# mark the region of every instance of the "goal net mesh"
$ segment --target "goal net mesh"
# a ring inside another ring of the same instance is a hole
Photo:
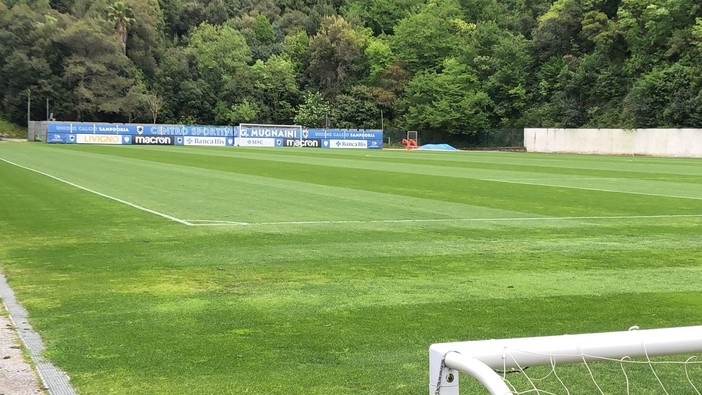
[[[633,359],[626,357],[619,359],[605,358],[570,364],[543,366],[513,370],[508,372],[499,372],[505,382],[513,394],[648,394],[699,394],[702,387],[702,362],[696,354],[673,359],[660,357],[648,359]],[[483,388],[480,392],[471,390],[470,385],[465,385],[465,394],[487,393]]]
[[[459,371],[467,380],[461,380],[461,393],[468,394],[640,394],[701,394],[702,382],[702,326],[640,330],[634,326],[630,331],[521,338],[486,340],[433,344],[430,348],[430,395],[459,395]]]

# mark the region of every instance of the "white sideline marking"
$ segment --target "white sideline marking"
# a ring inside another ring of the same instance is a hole
[[[24,166],[2,158],[0,160],[20,168],[37,173],[74,187],[118,202],[129,206],[167,219],[179,223],[189,226],[194,225],[189,222],[164,213],[159,212],[127,201],[116,197],[99,192],[52,175],[41,171]]]
[[[557,217],[517,217],[495,218],[456,218],[434,219],[406,219],[384,220],[331,220],[309,221],[250,222],[214,220],[188,220],[189,226],[255,226],[278,225],[309,225],[342,224],[361,224],[384,223],[421,223],[444,222],[508,222],[531,221],[594,220],[646,219],[687,218],[702,218],[702,214],[673,214],[669,215],[645,215],[623,216],[579,216]]]

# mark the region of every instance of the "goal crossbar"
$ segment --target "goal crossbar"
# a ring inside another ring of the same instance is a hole
[[[485,340],[432,344],[429,350],[430,364],[430,394],[458,395],[458,372],[461,371],[469,374],[478,380],[493,394],[512,394],[497,371],[519,370],[531,366],[550,365],[600,360],[660,356],[702,352],[702,326],[683,327],[582,334]]]

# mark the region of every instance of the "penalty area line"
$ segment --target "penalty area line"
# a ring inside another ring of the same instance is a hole
[[[18,164],[3,158],[0,158],[0,160],[9,164],[50,178],[60,182],[82,190],[129,206],[148,213],[153,214],[184,225],[193,226],[193,224],[185,220],[163,213],[141,206],[119,198],[91,189],[69,181],[42,171]]]
[[[425,223],[458,222],[505,222],[538,221],[566,221],[589,220],[625,220],[648,219],[696,218],[702,218],[702,214],[665,214],[661,215],[641,215],[619,216],[578,216],[556,217],[515,217],[493,218],[455,218],[433,219],[399,219],[377,220],[331,220],[309,221],[287,221],[265,222],[249,222],[217,220],[188,220],[189,226],[266,226],[303,225],[369,224],[380,223]]]

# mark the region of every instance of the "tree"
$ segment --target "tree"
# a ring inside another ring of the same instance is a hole
[[[304,102],[298,107],[296,116],[294,118],[295,123],[303,126],[312,128],[327,127],[329,114],[331,113],[331,105],[317,92],[307,92],[304,96]]]
[[[256,120],[258,116],[258,110],[255,103],[251,103],[248,99],[244,99],[241,103],[236,103],[229,106],[223,102],[219,102],[216,111],[216,122],[222,124],[236,124],[252,122]]]
[[[18,4],[10,9],[0,7],[0,112],[7,119],[20,125],[27,121],[27,91],[31,89],[33,100],[50,99],[58,113],[65,115],[64,109],[70,109],[70,94],[64,86],[60,74],[63,64],[63,54],[55,43],[56,36],[68,26],[70,18],[49,9],[48,5],[36,8],[23,4]],[[44,119],[44,111],[30,114],[32,119]],[[33,110],[40,110],[39,106],[33,106]]]
[[[401,125],[407,129],[425,131],[435,136],[446,135],[474,135],[491,127],[489,119],[493,104],[487,94],[480,90],[477,76],[465,65],[452,58],[447,58],[442,64],[440,70],[423,71],[417,74],[407,86],[399,105],[404,114],[401,118]]]
[[[156,122],[159,114],[162,108],[164,107],[165,103],[164,99],[157,95],[153,94],[147,94],[144,99],[147,107],[151,115],[154,125]]]
[[[380,116],[381,108],[373,94],[371,89],[362,85],[358,85],[353,87],[347,92],[342,93],[337,96],[334,105],[333,117],[335,121],[335,126],[342,128],[363,128],[367,129],[380,128],[381,124]]]
[[[224,81],[230,80],[247,67],[247,63],[251,60],[251,52],[242,34],[230,26],[219,26],[203,23],[191,32],[187,53],[194,55],[199,70],[214,86],[219,85]]]
[[[377,81],[381,76],[390,66],[396,62],[396,57],[392,51],[391,47],[388,44],[381,40],[376,38],[370,38],[367,46],[365,50],[365,56],[367,59],[369,66],[369,81]]]
[[[582,28],[582,9],[580,0],[556,0],[547,12],[538,18],[538,25],[533,34],[533,45],[535,58],[542,61],[556,55],[564,55],[569,54],[578,49],[576,39]]]
[[[667,67],[655,70],[644,75],[634,83],[631,91],[627,96],[624,103],[625,116],[632,122],[631,126],[645,128],[668,127],[699,127],[702,123],[702,95],[700,91],[702,87],[702,79],[695,69],[678,64],[674,64]]]
[[[129,93],[131,88],[142,84],[138,77],[139,73],[131,62],[121,50],[119,44],[109,39],[109,33],[99,21],[94,19],[83,19],[72,24],[56,39],[66,55],[62,77],[65,84],[72,93],[72,102],[75,114],[79,120],[106,120],[112,117],[117,120],[129,118],[131,109],[125,105],[124,99]]]
[[[412,15],[401,20],[394,29],[395,33],[390,42],[393,51],[406,70],[413,74],[419,71],[433,68],[439,65],[448,57],[455,55],[460,45],[458,33],[463,22],[460,18],[461,14],[461,8],[456,0],[430,0],[423,6],[418,14]]]
[[[287,36],[283,39],[282,54],[285,56],[294,64],[296,72],[300,72],[303,68],[309,39],[307,35],[303,30]]]
[[[416,0],[349,0],[342,8],[343,13],[348,19],[358,18],[377,35],[384,34],[392,35],[394,28],[400,20],[411,15],[418,10],[423,1]]]
[[[294,65],[290,60],[280,56],[274,55],[266,61],[258,60],[252,67],[252,73],[255,79],[254,88],[260,93],[263,103],[269,110],[268,118],[266,122],[281,123],[289,123],[292,119],[294,115],[293,105],[297,103],[299,93],[297,84],[295,79],[296,75]]]
[[[323,94],[329,97],[333,97],[347,85],[359,77],[364,69],[364,58],[363,53],[366,42],[365,36],[353,30],[352,26],[342,17],[325,17],[319,31],[311,40],[308,48],[309,64],[307,72],[311,79]]]
[[[107,8],[107,19],[114,22],[117,33],[123,51],[126,55],[126,50],[128,34],[128,27],[136,21],[133,12],[132,7],[121,1],[117,1]]]
[[[130,25],[129,34],[129,49],[128,56],[132,61],[145,75],[148,80],[153,80],[157,70],[158,64],[157,60],[161,58],[166,48],[164,43],[163,28],[163,15],[158,0],[124,0],[129,1],[128,5],[132,8],[135,21]]]

